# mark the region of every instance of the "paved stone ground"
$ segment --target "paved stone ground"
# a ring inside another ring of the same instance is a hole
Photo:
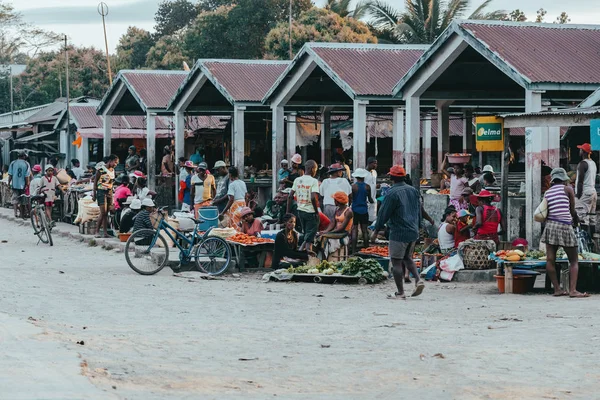
[[[391,281],[377,286],[354,286],[293,283],[262,283],[259,275],[248,274],[211,281],[175,277],[168,269],[152,277],[139,276],[129,269],[121,253],[87,245],[74,235],[56,237],[56,246],[37,245],[30,226],[0,218],[0,399],[111,399],[200,399],[402,399],[596,399],[600,370],[594,348],[600,337],[598,332],[600,296],[579,300],[537,295],[499,295],[494,283],[429,283],[421,297],[404,301],[385,300],[385,294],[394,290]],[[0,217],[11,213],[2,209]]]

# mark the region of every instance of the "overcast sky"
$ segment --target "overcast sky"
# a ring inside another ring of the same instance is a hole
[[[76,45],[92,46],[103,49],[104,45],[101,18],[97,11],[98,0],[12,0],[16,10],[21,12],[28,22],[52,31],[68,35],[70,42]],[[600,24],[600,0],[495,0],[490,8],[512,10],[519,8],[525,12],[529,19],[534,19],[536,10],[542,7],[548,11],[546,22],[552,22],[562,11],[566,11],[571,18],[571,23],[588,24]],[[107,31],[110,52],[113,52],[120,36],[125,33],[128,26],[134,25],[151,31],[154,25],[153,17],[161,0],[104,0],[109,6],[109,13],[107,17]],[[404,0],[387,0],[399,9],[404,5]],[[314,0],[317,5],[323,5],[326,0]],[[480,4],[482,0],[475,0],[472,4]]]

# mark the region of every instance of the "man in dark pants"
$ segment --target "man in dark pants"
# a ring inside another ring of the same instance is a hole
[[[405,268],[409,270],[415,278],[416,287],[411,296],[415,297],[421,294],[424,288],[424,282],[420,279],[416,266],[412,260],[412,256],[415,244],[419,237],[419,229],[422,216],[420,196],[418,190],[411,186],[406,184],[406,172],[403,167],[395,165],[390,170],[389,174],[394,185],[387,193],[377,219],[375,229],[371,237],[373,243],[380,232],[387,223],[390,233],[389,252],[393,268],[393,275],[398,291],[388,296],[392,299],[406,299],[403,284]]]
[[[292,201],[296,196],[298,214],[304,234],[304,241],[300,247],[300,250],[312,251],[313,244],[318,228],[320,220],[318,209],[318,205],[319,185],[317,179],[314,178],[317,172],[317,163],[313,160],[308,160],[305,164],[305,174],[295,179],[290,193],[288,197],[287,208],[287,213],[290,213]]]

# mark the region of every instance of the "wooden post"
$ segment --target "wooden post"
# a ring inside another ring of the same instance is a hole
[[[392,159],[394,165],[404,165],[404,154],[405,148],[404,143],[405,139],[404,120],[404,108],[394,108],[393,111],[393,154]]]
[[[409,97],[406,101],[406,130],[405,135],[406,139],[405,146],[406,144],[405,161],[406,171],[411,177],[413,183],[419,183],[420,179],[419,172],[420,151],[419,153],[420,141],[420,97]]]
[[[112,120],[111,115],[103,114],[102,118],[103,120],[103,156],[106,157],[110,155],[111,153],[112,128]]]
[[[505,294],[512,294],[513,292],[513,268],[511,264],[506,263],[504,264],[505,278]]]
[[[353,165],[352,163],[353,169],[366,167],[366,108],[369,101],[355,100],[353,104]]]
[[[442,164],[444,160],[444,155],[449,152],[449,106],[445,104],[441,105],[442,106],[437,106],[438,114],[438,156],[437,154],[438,162],[438,169]]]
[[[147,113],[146,127],[147,131],[147,178],[148,188],[153,191],[155,191],[156,185],[156,177],[155,175],[157,155],[156,152],[155,122],[156,114],[152,113]],[[161,158],[160,156],[157,158]]]
[[[509,137],[510,130],[505,128],[503,132],[504,146],[504,150],[502,154],[501,165],[501,212],[506,224],[507,227],[508,207],[508,180],[509,168],[510,154],[509,147],[510,135]],[[503,240],[506,241],[508,240],[508,232],[504,232],[503,236]]]
[[[234,105],[233,118],[233,133],[232,141],[233,165],[239,170],[240,175],[243,179],[244,173],[245,133],[245,113],[246,107],[242,106]],[[276,175],[278,164],[273,166],[273,174]]]
[[[423,155],[423,174],[422,174],[424,178],[431,178],[432,164],[432,154],[431,150],[432,138],[432,114],[427,114],[423,123],[424,127],[423,150],[422,157]]]
[[[272,108],[272,168],[273,172],[272,185],[272,192],[273,194],[277,193],[277,188],[278,184],[277,179],[277,170],[283,158],[284,148],[284,107],[279,105],[274,105]]]

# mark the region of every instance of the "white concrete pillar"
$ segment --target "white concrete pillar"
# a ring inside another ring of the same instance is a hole
[[[444,155],[449,152],[449,105],[443,105],[437,106],[438,114],[437,123],[438,121],[438,131],[437,129],[438,137],[438,152],[437,156],[438,160],[438,169],[442,164],[444,159]]]
[[[80,162],[81,167],[85,169],[86,168],[88,163],[89,163],[89,143],[88,138],[83,138],[82,136],[82,142],[80,147],[76,149],[76,157]]]
[[[465,111],[463,114],[463,153],[470,153],[474,152],[473,139],[473,128],[472,111]]]
[[[526,238],[530,244],[530,247],[537,248],[541,232],[541,224],[533,222],[533,212],[538,205],[541,199],[541,164],[543,140],[541,127],[527,127],[525,134],[526,166],[525,182],[526,196],[526,216],[525,220],[526,228]],[[542,92],[526,90],[525,97],[525,110],[527,113],[532,112],[539,112],[542,108]]]
[[[324,108],[321,118],[321,134],[322,132],[321,141],[321,161],[322,165],[327,166],[331,164],[331,112],[329,108]]]
[[[405,148],[404,144],[405,138],[404,115],[404,108],[393,108],[393,139],[392,160],[394,165],[404,165],[404,154]]]
[[[325,165],[326,161],[325,162],[326,154],[326,127],[325,114],[326,112],[324,106],[322,109],[321,107],[320,124],[320,163],[321,165]]]
[[[70,149],[69,136],[67,131],[65,130],[61,130],[59,134],[59,153],[61,153],[65,155],[65,159],[63,161],[64,165],[60,166],[63,168],[69,166],[70,162]]]
[[[297,127],[296,123],[297,119],[297,113],[291,113],[287,118],[288,123],[287,124],[287,152],[286,156],[290,166],[291,164],[290,158],[296,153],[296,143]]]
[[[272,168],[273,172],[272,185],[272,192],[274,195],[277,191],[278,182],[277,181],[277,170],[283,158],[284,148],[284,126],[285,122],[284,117],[284,107],[276,105],[272,107]]]
[[[112,128],[112,120],[111,115],[104,114],[102,115],[103,123],[103,156],[105,157],[111,155]]]
[[[420,129],[420,97],[408,97],[406,101],[406,120],[405,143],[406,147],[405,156],[405,160],[406,171],[411,177],[414,183],[419,181],[419,165]]]
[[[424,178],[431,178],[432,162],[432,120],[433,116],[431,114],[427,114],[423,123],[424,129],[423,146],[423,150],[422,154],[423,158],[423,174],[422,174]]]
[[[560,166],[560,135],[561,127],[548,127],[548,158],[546,161],[547,165],[552,168],[556,168]]]
[[[146,143],[147,151],[147,174],[148,188],[153,191],[155,190],[156,186],[156,172],[155,174],[157,157],[156,150],[156,137],[155,124],[156,114],[151,113],[147,113],[146,125],[147,135],[147,145]]]
[[[239,106],[235,105],[233,113],[233,133],[232,142],[233,164],[240,172],[240,176],[244,176],[244,164],[245,142],[245,114],[246,106]],[[273,172],[275,175],[277,167],[274,164]]]
[[[354,100],[353,107],[353,169],[366,167],[366,109],[369,101],[358,100]]]

